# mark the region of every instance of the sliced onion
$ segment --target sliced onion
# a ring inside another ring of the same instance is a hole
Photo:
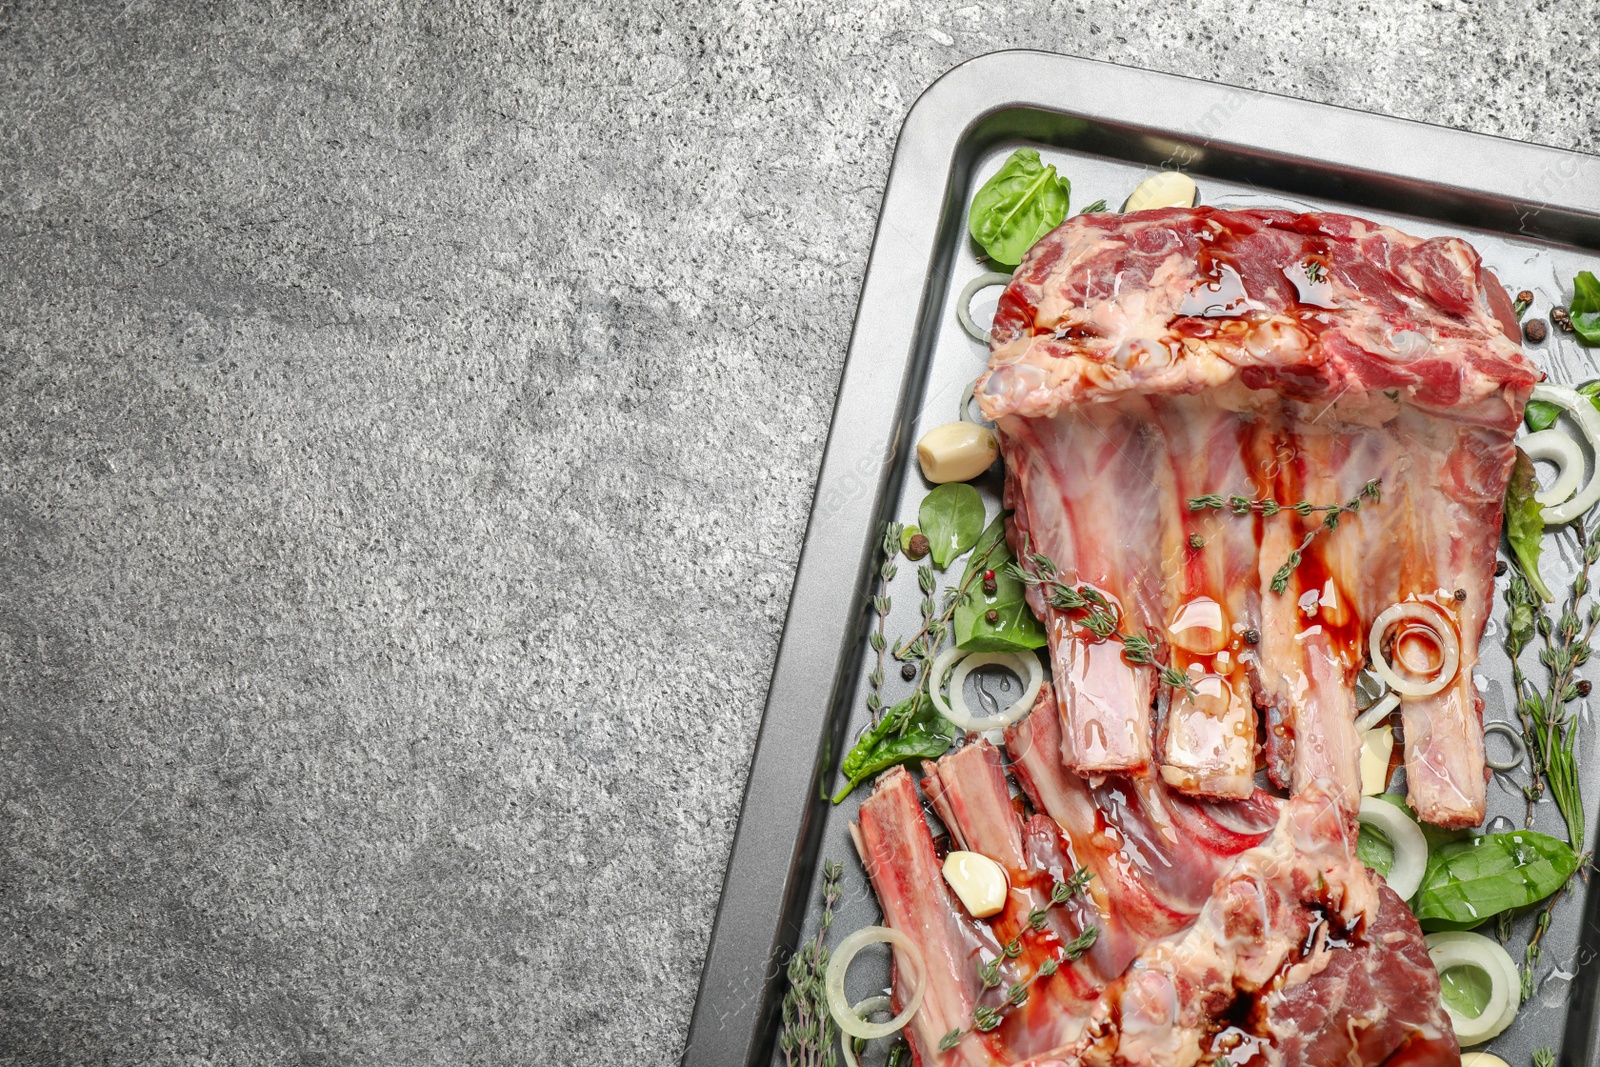
[[[941,715],[948,719],[952,718],[951,709],[943,694],[945,680],[952,666],[970,653],[953,646],[937,656],[929,669],[928,683],[930,700]]]
[[[864,1022],[871,1014],[893,1010],[890,998],[884,995],[877,995],[863,999],[849,1010]],[[841,1031],[841,1045],[845,1067],[860,1067],[853,1048],[855,1039],[848,1034]]]
[[[1400,695],[1395,692],[1389,692],[1370,707],[1359,715],[1354,724],[1358,735],[1371,729],[1385,720],[1401,703]]]
[[[831,956],[825,981],[825,985],[830,1012],[843,1033],[849,1036],[869,1040],[886,1037],[904,1028],[921,1006],[926,986],[926,972],[921,951],[906,934],[888,927],[869,926],[855,931],[842,941]],[[858,952],[869,944],[886,943],[903,950],[913,965],[912,992],[903,1011],[887,1023],[872,1023],[865,1020],[852,1009],[846,998],[844,983],[848,967]]]
[[[1370,825],[1388,839],[1394,850],[1394,864],[1385,879],[1390,888],[1403,900],[1409,900],[1420,886],[1426,869],[1428,851],[1426,840],[1419,826],[1397,806],[1371,797],[1362,799],[1357,817],[1359,823]]]
[[[1573,418],[1593,451],[1600,457],[1600,414],[1591,399],[1580,394],[1570,387],[1540,382],[1533,388],[1531,399],[1552,403],[1566,410]],[[1600,477],[1591,477],[1581,490],[1557,506],[1544,508],[1543,517],[1547,526],[1569,522],[1584,515],[1600,501]]]
[[[1520,769],[1527,755],[1527,747],[1520,730],[1509,723],[1502,721],[1496,721],[1485,724],[1484,729],[1485,736],[1491,733],[1498,733],[1505,737],[1512,747],[1514,754],[1513,758],[1507,761],[1498,761],[1485,754],[1485,762],[1488,767],[1495,771],[1504,773]]]
[[[1438,610],[1423,602],[1413,601],[1393,605],[1378,616],[1370,631],[1369,649],[1372,668],[1389,686],[1392,691],[1403,696],[1428,696],[1439,692],[1448,686],[1457,676],[1460,660],[1459,639]],[[1383,652],[1382,639],[1395,623],[1406,620],[1418,622],[1436,634],[1440,644],[1442,660],[1432,679],[1424,682],[1401,678]]]
[[[1497,941],[1479,934],[1468,932],[1446,932],[1427,935],[1425,939],[1429,956],[1441,976],[1450,968],[1466,966],[1479,970],[1489,979],[1491,987],[1490,998],[1482,1013],[1474,1017],[1461,1014],[1445,1002],[1445,1006],[1461,1046],[1471,1045],[1490,1040],[1505,1030],[1514,1018],[1520,1005],[1520,978],[1514,961]]]
[[[936,659],[929,681],[929,691],[937,709],[958,727],[969,732],[979,732],[1007,727],[1024,717],[1032,707],[1044,680],[1043,669],[1034,653],[983,653],[970,655],[953,649]],[[1022,696],[1006,709],[994,715],[974,716],[965,703],[963,690],[966,677],[973,669],[992,664],[1002,665],[1014,672],[1019,680],[1026,679]],[[960,660],[950,678],[948,698],[940,693],[943,669]]]
[[[1570,498],[1580,486],[1584,471],[1584,459],[1578,442],[1563,430],[1552,427],[1520,438],[1514,443],[1532,460],[1541,460],[1554,463],[1558,469],[1557,477],[1548,487],[1535,493],[1534,500],[1546,508],[1557,506]]]
[[[980,329],[971,317],[969,306],[973,297],[983,289],[999,285],[1009,285],[1013,277],[1010,273],[987,272],[970,281],[960,292],[957,299],[956,312],[959,323],[967,333],[977,341],[987,344],[990,339],[990,332]]]

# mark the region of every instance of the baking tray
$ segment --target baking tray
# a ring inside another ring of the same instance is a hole
[[[821,860],[843,860],[846,870],[835,935],[880,918],[847,832],[867,785],[837,808],[828,803],[839,757],[865,721],[869,581],[882,523],[913,517],[925,487],[910,455],[921,429],[954,419],[963,387],[983,369],[986,352],[958,327],[952,305],[962,285],[985,269],[966,234],[966,204],[1014,146],[1030,144],[1072,181],[1074,209],[1102,197],[1116,207],[1141,178],[1158,169],[1183,169],[1197,178],[1202,203],[1344,210],[1423,236],[1462,234],[1511,289],[1532,289],[1538,298],[1529,316],[1543,316],[1578,269],[1600,267],[1600,157],[1431,126],[1217,84],[1048,53],[1009,50],[973,59],[942,76],[911,107],[896,146],[803,548],[683,1059],[691,1067],[769,1063],[774,1058],[785,963],[800,938],[815,928]],[[1545,980],[1510,1030],[1487,1047],[1520,1066],[1540,1044],[1558,1047],[1561,1063],[1575,1066],[1596,1061],[1600,967],[1582,967],[1600,951],[1600,893],[1583,888],[1560,907],[1545,940],[1545,961],[1576,977]],[[1597,376],[1593,361],[1568,336],[1555,331],[1533,357],[1554,380],[1574,382]],[[1487,718],[1508,718],[1509,670],[1493,626],[1482,649]],[[902,566],[888,628],[891,635],[916,629],[915,568]],[[863,959],[851,970],[851,998],[882,990],[888,962]],[[1490,816],[1522,817],[1516,784],[1498,779],[1490,787]],[[1547,578],[1570,578],[1571,553],[1546,550]],[[1584,797],[1600,800],[1600,767],[1590,760],[1584,772]],[[1560,816],[1546,803],[1535,826],[1561,836]],[[892,670],[884,686],[887,704],[909,689]],[[992,516],[998,509],[998,480],[980,483]],[[1530,921],[1524,918],[1509,949],[1519,959]]]

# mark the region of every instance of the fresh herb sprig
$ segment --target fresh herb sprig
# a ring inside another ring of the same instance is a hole
[[[1003,539],[989,543],[957,587],[945,590],[942,606],[935,610],[934,588],[936,584],[932,569],[926,566],[919,568],[919,587],[923,593],[922,608],[922,626],[909,638],[898,642],[893,650],[894,657],[901,661],[921,664],[916,693],[924,693],[928,684],[930,668],[950,630],[950,624],[956,608],[971,592],[974,583],[980,581],[988,561],[1004,543]]]
[[[1540,1047],[1533,1052],[1532,1057],[1532,1061],[1533,1067],[1555,1067],[1555,1053],[1548,1047]]]
[[[1591,658],[1593,637],[1600,626],[1600,602],[1582,608],[1591,588],[1590,571],[1600,556],[1600,543],[1589,529],[1580,524],[1575,530],[1581,551],[1581,564],[1557,618],[1552,620],[1524,575],[1514,574],[1505,592],[1509,615],[1505,647],[1511,660],[1513,688],[1534,768],[1534,780],[1527,793],[1530,823],[1533,804],[1547,787],[1566,823],[1569,843],[1581,849],[1585,839],[1585,815],[1580,793],[1576,753],[1577,723],[1567,706],[1581,695],[1573,675]],[[1540,690],[1524,674],[1518,659],[1537,633],[1544,643],[1538,657],[1549,677],[1548,688]]]
[[[1124,634],[1120,632],[1121,621],[1116,610],[1104,594],[1088,584],[1071,585],[1062,581],[1057,565],[1044,553],[1028,552],[1025,543],[1024,552],[1032,567],[1027,569],[1014,561],[1007,569],[1009,574],[1030,587],[1043,589],[1048,605],[1062,611],[1084,613],[1076,621],[1102,641],[1115,635],[1122,640],[1124,658],[1135,666],[1156,665],[1161,684],[1196,694],[1195,683],[1186,672],[1174,667],[1155,664],[1156,645],[1148,636],[1137,633]]]
[[[903,525],[895,522],[886,523],[881,545],[882,560],[879,567],[879,589],[870,602],[877,617],[875,629],[870,634],[869,643],[876,655],[876,663],[869,675],[869,689],[866,701],[873,723],[877,723],[883,704],[882,696],[884,656],[887,646],[885,627],[892,603],[888,592],[889,584],[897,575],[896,557],[899,551]]]
[[[1031,976],[1006,988],[999,1005],[982,1005],[974,1009],[972,1024],[967,1027],[953,1029],[942,1037],[939,1046],[940,1052],[952,1050],[964,1037],[973,1032],[988,1032],[1000,1027],[1008,1010],[1025,1004],[1034,985],[1057,973],[1062,962],[1075,961],[1091,948],[1098,938],[1098,927],[1090,925],[1074,938],[1063,943],[1055,955],[1045,959]],[[1080,867],[1068,879],[1054,881],[1048,907],[1031,909],[1026,928],[1035,932],[1042,931],[1047,923],[1048,908],[1062,905],[1083,891],[1093,874]],[[1023,931],[1019,932],[1002,947],[1002,953],[979,967],[979,978],[985,989],[998,989],[1003,983],[1001,968],[1004,960],[1021,956]]]
[[[1253,499],[1238,495],[1225,497],[1217,493],[1189,498],[1188,509],[1193,512],[1208,510],[1227,511],[1237,516],[1256,515],[1271,517],[1284,512],[1292,512],[1302,517],[1323,513],[1322,522],[1308,530],[1298,547],[1291,551],[1270,582],[1271,591],[1281,595],[1287,588],[1290,578],[1303,560],[1303,554],[1323,531],[1336,531],[1344,514],[1359,512],[1365,500],[1381,503],[1381,479],[1368,481],[1354,497],[1342,504],[1313,504],[1304,500],[1291,504],[1283,504],[1271,499]]]
[[[833,910],[841,895],[840,884],[843,868],[838,862],[826,861],[823,868],[822,912],[818,932],[795,953],[787,968],[788,987],[782,1005],[782,1029],[779,1041],[787,1067],[836,1067],[839,1044],[837,1028],[828,1009],[825,980],[829,957],[825,942],[834,918]]]
[[[1541,940],[1551,924],[1553,909],[1572,883],[1570,876],[1559,889],[1549,896],[1539,914],[1525,950],[1524,961],[1521,971],[1521,999],[1525,1002],[1532,997],[1534,989],[1534,971],[1542,953]],[[1585,856],[1579,860],[1579,870],[1587,866],[1589,857]]]

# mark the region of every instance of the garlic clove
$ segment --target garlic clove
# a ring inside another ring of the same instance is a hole
[[[1004,908],[1009,888],[1005,873],[998,863],[981,854],[965,851],[953,851],[947,855],[943,865],[943,876],[969,913],[976,918],[986,918],[999,913]]]
[[[981,424],[961,421],[935,427],[924,434],[917,444],[917,455],[924,476],[931,482],[938,484],[971,480],[986,471],[999,457],[999,448],[993,433]]]
[[[1463,1051],[1461,1055],[1461,1067],[1511,1067],[1504,1059],[1494,1054],[1485,1052]]]
[[[1146,179],[1137,186],[1127,200],[1124,210],[1130,212],[1159,208],[1182,207],[1192,207],[1197,199],[1197,186],[1191,177],[1178,171],[1161,171]]]
[[[1391,756],[1394,745],[1393,729],[1385,725],[1370,729],[1363,734],[1360,762],[1362,782],[1362,796],[1375,796],[1383,793],[1387,789]]]

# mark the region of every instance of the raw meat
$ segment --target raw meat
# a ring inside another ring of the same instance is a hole
[[[931,834],[910,775],[901,767],[882,775],[852,830],[888,923],[917,942],[929,974],[923,1004],[906,1033],[921,1067],[988,1067],[1001,1064],[1183,1067],[1216,1059],[1296,1067],[1338,1062],[1381,1063],[1402,1049],[1418,1064],[1456,1062],[1457,1051],[1416,922],[1401,901],[1361,868],[1338,807],[1316,792],[1284,802],[1262,795],[1245,802],[1205,804],[1175,795],[1154,778],[1137,797],[1128,784],[1093,787],[1060,767],[1056,709],[1047,688],[1032,714],[1008,733],[1007,748],[1021,754],[1022,780],[1041,811],[1054,795],[1052,817],[1023,814],[1008,794],[1000,752],[980,740],[925,766],[924,789],[956,845],[1000,861],[1013,887],[1004,913],[987,922],[969,918],[940,875],[941,849]],[[1002,1006],[1007,989],[1028,979],[1091,924],[1101,935],[1086,955],[1028,987],[1028,997],[988,1033],[971,1030],[977,1009]],[[1095,873],[1084,894],[1051,908],[1050,887],[1080,864]],[[892,998],[897,1008],[908,994],[908,965],[897,950]],[[998,958],[999,984],[985,988],[979,969]],[[1002,945],[1020,935],[1021,953],[1007,960]],[[939,1042],[950,1031],[965,1031],[947,1050]]]
[[[1060,745],[1065,765],[1080,775],[1158,771],[1163,782],[1192,795],[1243,799],[1254,791],[1259,707],[1265,714],[1264,756],[1273,779],[1300,792],[1318,784],[1349,813],[1360,799],[1353,679],[1366,660],[1368,630],[1378,614],[1402,599],[1432,603],[1461,639],[1460,668],[1443,692],[1402,704],[1410,803],[1423,818],[1448,827],[1480,824],[1485,800],[1480,698],[1472,681],[1478,644],[1492,604],[1492,576],[1513,437],[1537,372],[1521,352],[1506,295],[1469,245],[1456,238],[1419,239],[1351,216],[1201,208],[1076,216],[1033,246],[1002,298],[994,326],[990,369],[976,390],[983,412],[996,422],[1006,463],[1011,543],[1026,567],[1033,552],[1052,560],[1064,584],[1096,589],[1115,608],[1120,634],[1155,641],[1155,663],[1131,662],[1117,636],[1104,640],[1086,629],[1084,612],[1053,607],[1036,588],[1031,603],[1047,624],[1060,699]],[[1362,498],[1364,506],[1310,543],[1280,594],[1269,586],[1323,514],[1245,515],[1189,508],[1191,498],[1212,495],[1325,506]],[[1189,688],[1157,684],[1163,663],[1188,674]],[[1382,501],[1361,494],[1376,481]]]

